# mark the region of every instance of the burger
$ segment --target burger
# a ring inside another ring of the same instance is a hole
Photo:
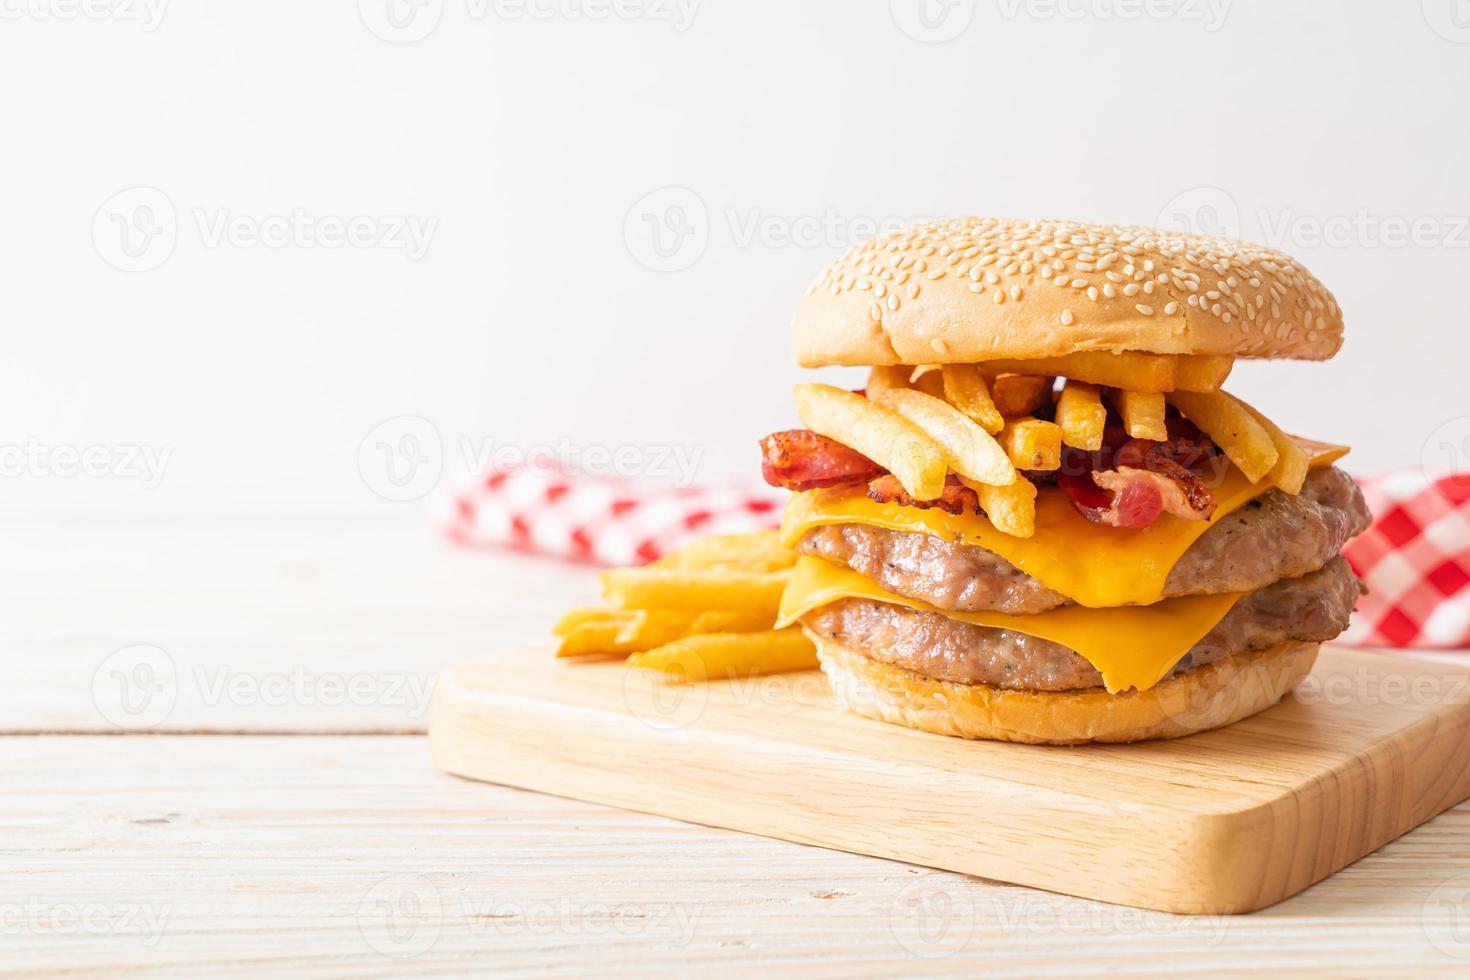
[[[1182,736],[1230,724],[1274,705],[1311,670],[1321,644],[1343,631],[1363,587],[1339,552],[1370,520],[1359,488],[1336,463],[1348,449],[1287,434],[1274,419],[1223,389],[1239,358],[1329,359],[1342,344],[1342,313],[1332,294],[1296,261],[1278,251],[1240,241],[1140,227],[1051,221],[969,218],[914,225],[861,243],[823,271],[804,296],[794,317],[794,352],[799,366],[866,368],[863,388],[798,384],[794,402],[802,426],[761,440],[766,482],[794,491],[783,514],[782,541],[800,555],[783,595],[778,625],[801,624],[840,703],[865,716],[945,735],[1044,744],[1133,741]]]

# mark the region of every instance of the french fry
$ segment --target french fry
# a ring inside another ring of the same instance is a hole
[[[665,680],[677,682],[762,675],[815,668],[818,664],[814,646],[797,626],[783,629],[744,633],[711,633],[687,637],[629,657],[629,666],[654,670],[666,675]]]
[[[942,493],[948,465],[944,452],[935,441],[907,419],[860,396],[828,385],[807,383],[797,385],[794,392],[798,416],[805,427],[854,449],[893,473],[908,494],[917,500],[933,500]]]
[[[639,609],[623,626],[615,638],[617,644],[633,649],[648,649],[687,635],[700,613],[688,610],[666,609]]]
[[[644,567],[608,569],[601,574],[604,596],[620,609],[668,609],[704,611],[709,609],[760,610],[777,608],[782,590],[790,574],[789,570],[766,572],[695,568],[677,569]]]
[[[1164,392],[1175,388],[1175,357],[1139,352],[1084,351],[1053,357],[1020,360],[1008,359],[982,362],[981,367],[989,373],[1012,373],[1020,375],[1055,375],[1105,386],[1145,392]]]
[[[708,633],[745,633],[772,629],[778,611],[772,607],[767,609],[695,611],[667,609],[624,610],[597,610],[603,618],[585,619],[567,629],[557,652],[557,657],[621,656],[652,649],[689,636]]]
[[[994,486],[974,483],[961,478],[961,483],[976,491],[982,508],[996,529],[1016,537],[1029,538],[1035,533],[1035,504],[1037,493],[1036,487],[1027,479],[1019,478],[1011,484],[1003,486]]]
[[[761,610],[715,610],[699,613],[689,630],[689,634],[720,633],[742,633],[773,629],[777,611],[769,609]]]
[[[1004,418],[1030,415],[1050,400],[1053,378],[1044,376],[1006,374],[995,378],[990,387],[990,394],[997,409]]]
[[[1165,399],[1163,394],[1118,389],[1116,393],[1116,401],[1129,437],[1164,442],[1168,436],[1165,421]]]
[[[633,618],[633,614],[627,611],[588,606],[590,607],[576,607],[563,614],[551,630],[554,636],[567,636],[585,623],[608,623],[615,622],[620,626]]]
[[[790,567],[795,563],[797,553],[781,545],[779,531],[771,530],[745,534],[711,535],[700,538],[659,558],[649,567],[730,567],[756,571],[772,571]]]
[[[958,364],[942,366],[942,382],[945,399],[957,409],[978,424],[992,435],[998,434],[1004,426],[1004,418],[992,399],[983,374],[975,365]]]
[[[1218,390],[1229,375],[1233,367],[1234,357],[1227,355],[1182,355],[1177,358],[1175,373],[1175,389],[1187,391],[1206,392]]]
[[[1310,467],[1310,458],[1304,449],[1293,438],[1278,427],[1271,420],[1248,404],[1235,399],[1266,430],[1279,454],[1277,461],[1267,475],[1274,485],[1290,495],[1299,495]]]
[[[1033,470],[1056,470],[1060,464],[1062,433],[1060,427],[1051,422],[1026,417],[1009,420],[998,441],[1016,469]]]
[[[581,623],[570,629],[563,635],[556,654],[557,658],[595,656],[624,656],[635,651],[635,646],[619,642],[617,638],[623,627],[622,623],[612,620],[589,620]]]
[[[909,372],[905,366],[896,365],[894,366],[876,366],[871,368],[865,390],[866,397],[875,401],[886,391],[895,388],[906,388],[910,386],[908,378]]]
[[[1018,475],[1000,444],[980,426],[945,401],[917,390],[891,390],[885,393],[880,403],[917,425],[941,447],[945,454],[949,468],[961,476],[983,484],[1002,485],[1014,481]]]
[[[1168,400],[1209,436],[1252,483],[1258,482],[1278,463],[1280,453],[1270,433],[1246,407],[1225,392],[1203,393],[1178,391],[1171,394]]]
[[[1099,387],[1088,383],[1068,379],[1057,402],[1055,416],[1056,425],[1060,428],[1062,440],[1066,445],[1089,451],[1100,450],[1108,412],[1101,402]]]

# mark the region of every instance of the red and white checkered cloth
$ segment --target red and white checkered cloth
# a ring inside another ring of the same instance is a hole
[[[643,564],[704,534],[745,532],[778,526],[786,493],[760,484],[672,488],[614,479],[593,479],[535,468],[494,474],[456,498],[451,537],[465,544],[509,548],[568,559],[610,565]],[[1376,521],[1371,529],[1348,544],[1343,553],[1371,591],[1360,602],[1352,624],[1339,641],[1366,646],[1441,648],[1470,647],[1470,474],[1432,478],[1418,471],[1403,471],[1359,480]]]
[[[1419,471],[1406,470],[1370,478],[1357,478],[1374,518],[1373,526],[1346,546],[1343,553],[1370,590],[1359,602],[1352,624],[1339,641],[1366,646],[1453,648],[1470,646],[1470,474],[1430,477]]]
[[[455,499],[455,513],[450,532],[451,538],[470,545],[503,547],[561,558],[615,566],[645,564],[693,539],[709,534],[742,533],[778,527],[787,492],[763,485],[671,487],[618,478],[589,478],[537,467],[495,473]]]

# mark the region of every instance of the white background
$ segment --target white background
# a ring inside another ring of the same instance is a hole
[[[408,414],[428,420],[452,472],[464,447],[527,447],[566,440],[583,447],[679,446],[698,454],[702,481],[756,474],[756,438],[791,423],[788,318],[807,282],[873,221],[966,213],[1197,225],[1270,242],[1303,258],[1346,308],[1349,341],[1333,363],[1240,365],[1232,385],[1294,431],[1355,444],[1350,465],[1364,472],[1419,463],[1422,449],[1468,434],[1466,281],[1470,260],[1470,2],[1154,1],[1140,13],[1123,0],[894,1],[619,0],[580,8],[574,0],[399,0],[393,21],[386,1],[221,3],[146,0],[0,0],[0,100],[4,359],[0,359],[0,444],[54,451],[103,446],[111,473],[65,477],[47,463],[9,464],[0,492],[10,513],[210,521],[280,516],[422,520],[435,492],[408,504],[385,501],[361,475],[358,448],[378,423]],[[297,211],[307,223],[366,217],[365,242],[332,248],[295,231],[267,246],[247,235]],[[130,446],[170,455],[157,487],[120,469]],[[430,232],[422,256],[378,236],[405,215]],[[166,234],[125,240],[118,221],[133,222]],[[1417,220],[1419,244],[1397,240]],[[243,231],[216,239],[221,219]]]

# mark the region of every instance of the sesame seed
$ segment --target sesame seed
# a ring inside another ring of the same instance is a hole
[[[1147,316],[1151,316],[1155,313],[1152,307],[1144,304],[1136,304],[1135,309],[1142,314]]]
[[[1070,309],[1064,309],[1061,314],[1060,319],[1062,324],[1069,327],[1074,322],[1074,318]]]
[[[930,348],[942,356],[947,353],[947,346],[941,338],[933,338],[930,342]]]
[[[993,302],[997,304],[1002,304],[1005,299],[1005,294],[1003,290],[997,287],[992,295]]]
[[[1167,315],[1173,315],[1178,311],[1179,305],[1177,301],[1171,301],[1165,305],[1163,311]]]

